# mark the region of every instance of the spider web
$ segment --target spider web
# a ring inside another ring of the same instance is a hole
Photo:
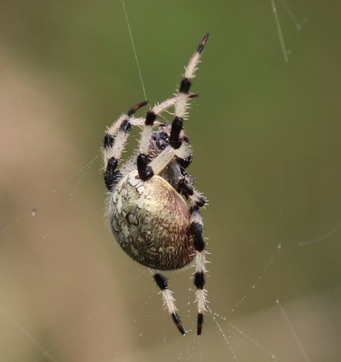
[[[1,173],[0,280],[0,349],[2,361],[160,361],[189,360],[254,361],[314,361],[337,360],[340,329],[337,319],[340,300],[340,232],[341,228],[339,110],[336,94],[340,82],[338,70],[337,23],[338,3],[318,4],[308,1],[289,1],[262,1],[255,6],[238,2],[217,1],[209,4],[188,3],[124,2],[126,13],[119,2],[86,4],[63,2],[45,4],[3,3],[0,10],[2,85],[0,89],[2,133]],[[102,216],[104,189],[100,174],[101,162],[98,148],[106,126],[131,105],[148,96],[151,103],[163,100],[173,92],[183,66],[206,30],[212,32],[193,89],[201,94],[199,100],[193,103],[187,130],[193,144],[195,158],[190,172],[197,178],[197,186],[210,200],[209,208],[203,211],[210,263],[207,284],[210,302],[202,337],[195,337],[196,310],[190,270],[168,274],[188,336],[181,337],[162,308],[161,299],[148,271],[130,260],[113,241]],[[134,44],[134,52],[127,29],[128,22]]]

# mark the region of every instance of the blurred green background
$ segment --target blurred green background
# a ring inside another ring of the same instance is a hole
[[[341,232],[340,105],[340,3],[336,1],[275,1],[290,62],[284,60],[270,0],[250,2],[231,1],[125,1],[148,99],[152,104],[173,95],[186,63],[206,31],[211,33],[193,88],[201,96],[193,104],[186,128],[195,152],[191,172],[197,180],[197,186],[211,201],[203,213],[210,260],[207,285],[211,310],[219,314],[215,321],[208,311],[203,336],[198,339],[194,334],[195,309],[190,270],[168,275],[184,322],[190,333],[181,339],[162,307],[160,297],[148,271],[130,260],[117,246],[105,225],[103,215],[105,191],[102,180],[100,148],[105,128],[132,105],[144,98],[124,11],[121,1],[2,1],[0,5],[0,118],[1,125],[0,186],[0,353],[2,361],[163,361],[185,360],[244,361],[337,361],[339,356],[338,343],[340,336],[340,238]],[[298,30],[290,16],[296,16],[303,29]]]

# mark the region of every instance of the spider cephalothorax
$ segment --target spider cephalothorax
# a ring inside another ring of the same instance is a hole
[[[197,50],[190,60],[176,96],[156,105],[148,111],[145,118],[135,118],[134,113],[141,107],[147,105],[147,100],[137,104],[124,114],[107,130],[104,140],[104,181],[109,192],[107,202],[107,215],[111,229],[118,243],[131,258],[150,269],[157,284],[161,290],[164,302],[180,332],[185,335],[185,330],[180,320],[172,294],[169,290],[167,280],[159,271],[182,269],[194,262],[195,268],[194,281],[198,306],[197,335],[201,335],[205,305],[205,244],[202,234],[203,224],[199,209],[206,204],[206,198],[194,189],[194,179],[186,171],[192,160],[192,153],[189,141],[183,130],[183,123],[187,116],[187,111],[190,100],[198,95],[190,92],[191,80],[195,74],[203,50],[209,34],[205,34]],[[117,167],[130,130],[133,125],[143,128],[138,151],[118,169]],[[158,120],[158,114],[174,107],[174,119],[170,125]]]

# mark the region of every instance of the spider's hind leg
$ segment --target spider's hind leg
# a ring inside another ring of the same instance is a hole
[[[166,278],[156,270],[151,270],[152,273],[155,281],[160,289],[162,294],[162,298],[165,306],[167,307],[168,311],[171,316],[173,321],[181,334],[185,336],[186,332],[184,328],[180,319],[180,317],[177,312],[177,309],[175,305],[175,300],[173,296],[171,291],[168,288],[168,282]]]

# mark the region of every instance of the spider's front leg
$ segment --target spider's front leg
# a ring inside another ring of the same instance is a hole
[[[146,180],[150,178],[155,174],[159,174],[172,160],[176,156],[182,159],[187,159],[190,155],[189,150],[187,146],[180,137],[182,132],[184,119],[187,117],[188,104],[190,99],[198,95],[189,92],[192,84],[192,79],[194,78],[197,67],[200,61],[201,54],[208,39],[209,34],[206,33],[193,56],[185,69],[185,72],[179,88],[177,97],[174,98],[175,116],[172,122],[169,140],[169,144],[153,161],[149,163],[146,145],[149,144],[145,141],[140,144],[145,147],[138,156],[137,161],[138,172],[141,179]],[[147,132],[150,132],[157,114],[154,112],[148,112],[146,119],[146,126],[141,139],[146,140],[148,139]]]
[[[107,131],[104,138],[103,152],[104,158],[104,180],[108,191],[112,191],[115,186],[119,180],[123,175],[116,169],[120,158],[124,149],[125,144],[127,140],[128,134],[131,128],[131,122],[130,117],[139,109],[144,106],[149,102],[145,101],[142,101],[131,108],[127,113],[122,115]]]

